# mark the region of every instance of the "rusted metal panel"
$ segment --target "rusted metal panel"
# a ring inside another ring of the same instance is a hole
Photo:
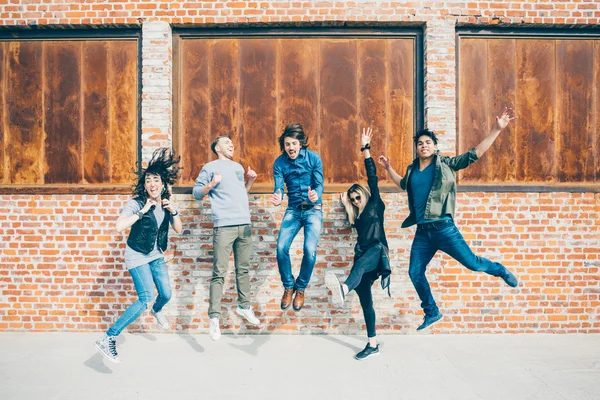
[[[108,61],[108,74],[109,88],[108,92],[109,104],[109,123],[111,134],[110,159],[111,183],[128,183],[131,179],[132,160],[136,160],[137,140],[137,42],[130,40],[116,40],[109,42]]]
[[[461,65],[459,73],[460,90],[459,109],[460,134],[459,138],[459,153],[465,152],[476,145],[489,133],[488,122],[489,111],[488,106],[488,92],[489,88],[488,75],[488,49],[486,40],[469,39],[461,39],[460,52],[459,56]],[[460,173],[461,181],[479,182],[487,180],[488,164],[488,157],[483,158]]]
[[[238,152],[242,163],[260,172],[256,183],[272,182],[272,170],[273,160],[278,156],[279,152],[272,139],[276,136],[277,90],[276,71],[277,51],[276,40],[250,39],[244,39],[239,41],[240,77],[240,89],[239,93],[241,117],[239,148]]]
[[[54,41],[44,43],[45,50],[44,65],[44,98],[45,168],[45,183],[81,183],[82,173],[80,158],[81,152],[81,104],[80,71],[81,42]]]
[[[267,142],[269,146],[273,146],[278,149],[277,139],[289,123],[297,122],[301,124],[305,133],[309,138],[309,149],[319,151],[319,102],[318,75],[320,59],[319,54],[319,39],[277,39],[279,59],[277,77],[279,84],[277,92],[278,96],[278,119],[277,126],[272,138]]]
[[[500,116],[505,107],[516,108],[516,81],[515,58],[515,39],[489,39],[488,44],[488,81],[489,85],[488,96],[488,124],[487,131],[483,133],[487,135],[495,123],[496,116]],[[518,141],[516,125],[513,120],[500,134],[485,156],[488,160],[487,182],[514,182],[516,178],[516,156]]]
[[[5,167],[5,149],[6,145],[4,140],[5,138],[5,119],[4,112],[5,96],[4,98],[5,86],[6,63],[5,54],[5,47],[6,43],[0,41],[0,184],[6,184]]]
[[[191,184],[200,167],[215,156],[204,160],[191,154],[204,155],[214,137],[222,133],[231,134],[238,148],[237,158],[259,172],[258,184],[272,181],[272,162],[280,154],[277,139],[286,125],[292,122],[300,122],[309,138],[310,148],[321,153],[324,165],[326,183],[345,184],[364,180],[362,159],[359,149],[360,127],[372,124],[376,132],[373,144],[379,154],[390,154],[406,166],[412,159],[412,137],[414,126],[415,47],[413,38],[386,39],[278,38],[255,39],[237,38],[207,39],[189,38],[181,39],[179,76],[181,90],[179,96],[181,145],[184,168],[194,170],[194,174],[186,176],[184,183]],[[205,137],[191,139],[192,132]],[[207,67],[201,53],[208,54]]]
[[[414,90],[415,84],[415,44],[413,39],[395,39],[388,41],[387,57],[387,99],[388,103],[387,122],[387,146],[386,153],[390,159],[394,169],[402,175],[413,159],[414,150],[413,139],[415,122],[414,118],[415,96]]]
[[[83,104],[83,139],[84,183],[110,183],[110,178],[110,130],[108,114],[108,87],[110,83],[108,79],[108,43],[103,41],[85,41],[82,47],[82,82]]]
[[[210,73],[209,77],[211,110],[210,111],[210,124],[211,140],[222,134],[227,134],[231,136],[239,150],[239,107],[238,103],[239,89],[239,69],[238,46],[239,39],[217,39],[210,41]]]
[[[517,148],[517,181],[524,182],[554,182],[556,174],[556,158],[555,115],[556,93],[555,42],[551,40],[537,39],[531,40],[524,39],[516,41],[517,96],[517,112],[520,117],[515,122],[520,144]]]
[[[387,118],[392,116],[387,112],[387,101],[388,85],[386,73],[386,39],[366,39],[358,42],[358,104],[359,108],[358,125],[360,131],[369,126],[373,129],[373,137],[371,144],[373,151],[372,157],[376,158],[379,154],[383,154],[386,150],[387,140]],[[360,144],[360,136],[356,135],[354,139],[350,138],[346,151],[357,153],[357,149]],[[363,180],[367,180],[363,162],[358,161],[356,174]],[[379,168],[379,178],[387,178],[387,173]]]
[[[593,155],[595,160],[594,165],[595,177],[595,181],[600,181],[600,108],[600,40],[595,40],[594,43],[594,111],[594,120],[593,131],[596,134],[593,136],[594,150]]]
[[[593,137],[598,134],[594,132],[593,120],[595,112],[593,107],[594,59],[594,43],[590,40],[556,40],[557,70],[557,98],[556,116],[557,122],[557,140],[560,150],[557,154],[557,177],[559,182],[581,182],[594,180],[594,170]]]
[[[7,70],[5,76],[5,100],[6,154],[8,170],[9,184],[43,184],[42,157],[44,146],[43,119],[42,60],[42,42],[18,42],[7,43]]]
[[[210,145],[213,139],[210,129],[209,115],[210,109],[209,64],[209,45],[208,41],[192,40],[186,40],[181,43],[182,58],[181,56],[182,90],[185,94],[181,100],[182,115],[181,120],[181,149],[179,153],[182,157],[182,164],[184,168],[182,172],[182,183],[187,184],[193,184],[203,165],[212,159]]]
[[[321,42],[320,94],[321,116],[320,132],[322,143],[320,150],[324,166],[325,183],[343,183],[354,182],[358,180],[357,166],[359,162],[360,152],[354,151],[359,133],[356,99],[358,92],[357,71],[358,53],[356,40],[332,40],[326,39]]]

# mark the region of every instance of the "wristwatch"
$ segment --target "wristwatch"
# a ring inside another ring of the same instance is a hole
[[[174,214],[173,212],[171,215],[173,217],[178,215],[179,213],[179,212],[177,209]]]

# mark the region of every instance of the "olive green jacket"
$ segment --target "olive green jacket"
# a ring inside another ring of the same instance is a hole
[[[436,152],[434,161],[436,166],[433,183],[427,202],[425,211],[424,218],[428,220],[434,220],[442,218],[444,215],[449,214],[453,217],[455,212],[456,198],[456,179],[455,172],[465,168],[479,159],[474,148],[467,152],[461,155],[453,157],[445,156],[441,156]],[[419,168],[419,159],[417,158],[408,167],[405,175],[400,182],[400,187],[404,190],[408,190],[408,198],[410,214],[402,224],[402,228],[409,227],[417,223],[412,202],[412,196],[408,182],[410,174],[413,168]]]

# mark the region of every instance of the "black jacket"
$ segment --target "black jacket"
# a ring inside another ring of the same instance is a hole
[[[376,167],[374,160],[368,157],[365,161],[369,189],[371,193],[369,200],[360,216],[355,221],[354,226],[357,230],[358,238],[355,248],[355,262],[370,248],[379,245],[382,249],[380,262],[377,271],[377,277],[381,275],[381,282],[382,288],[389,288],[391,270],[388,245],[384,229],[384,217],[385,205],[380,196]]]
[[[160,227],[157,226],[157,222],[153,212],[148,212],[139,220],[132,225],[131,231],[127,241],[128,246],[139,253],[148,254],[153,250],[155,241],[159,249],[164,252],[168,244],[168,238],[169,224],[172,218],[171,214],[165,210],[165,216]],[[145,201],[139,197],[133,199],[143,208]]]

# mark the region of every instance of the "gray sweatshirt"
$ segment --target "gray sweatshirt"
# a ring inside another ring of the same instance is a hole
[[[249,202],[244,180],[245,174],[243,167],[239,163],[226,159],[222,160],[216,160],[208,163],[204,166],[195,182],[193,189],[193,195],[196,200],[200,200],[204,198],[203,187],[209,184],[212,180],[215,173],[219,173],[222,177],[221,182],[211,190],[208,194],[211,200],[211,209],[213,217],[214,226],[217,227],[250,224],[250,219]]]

